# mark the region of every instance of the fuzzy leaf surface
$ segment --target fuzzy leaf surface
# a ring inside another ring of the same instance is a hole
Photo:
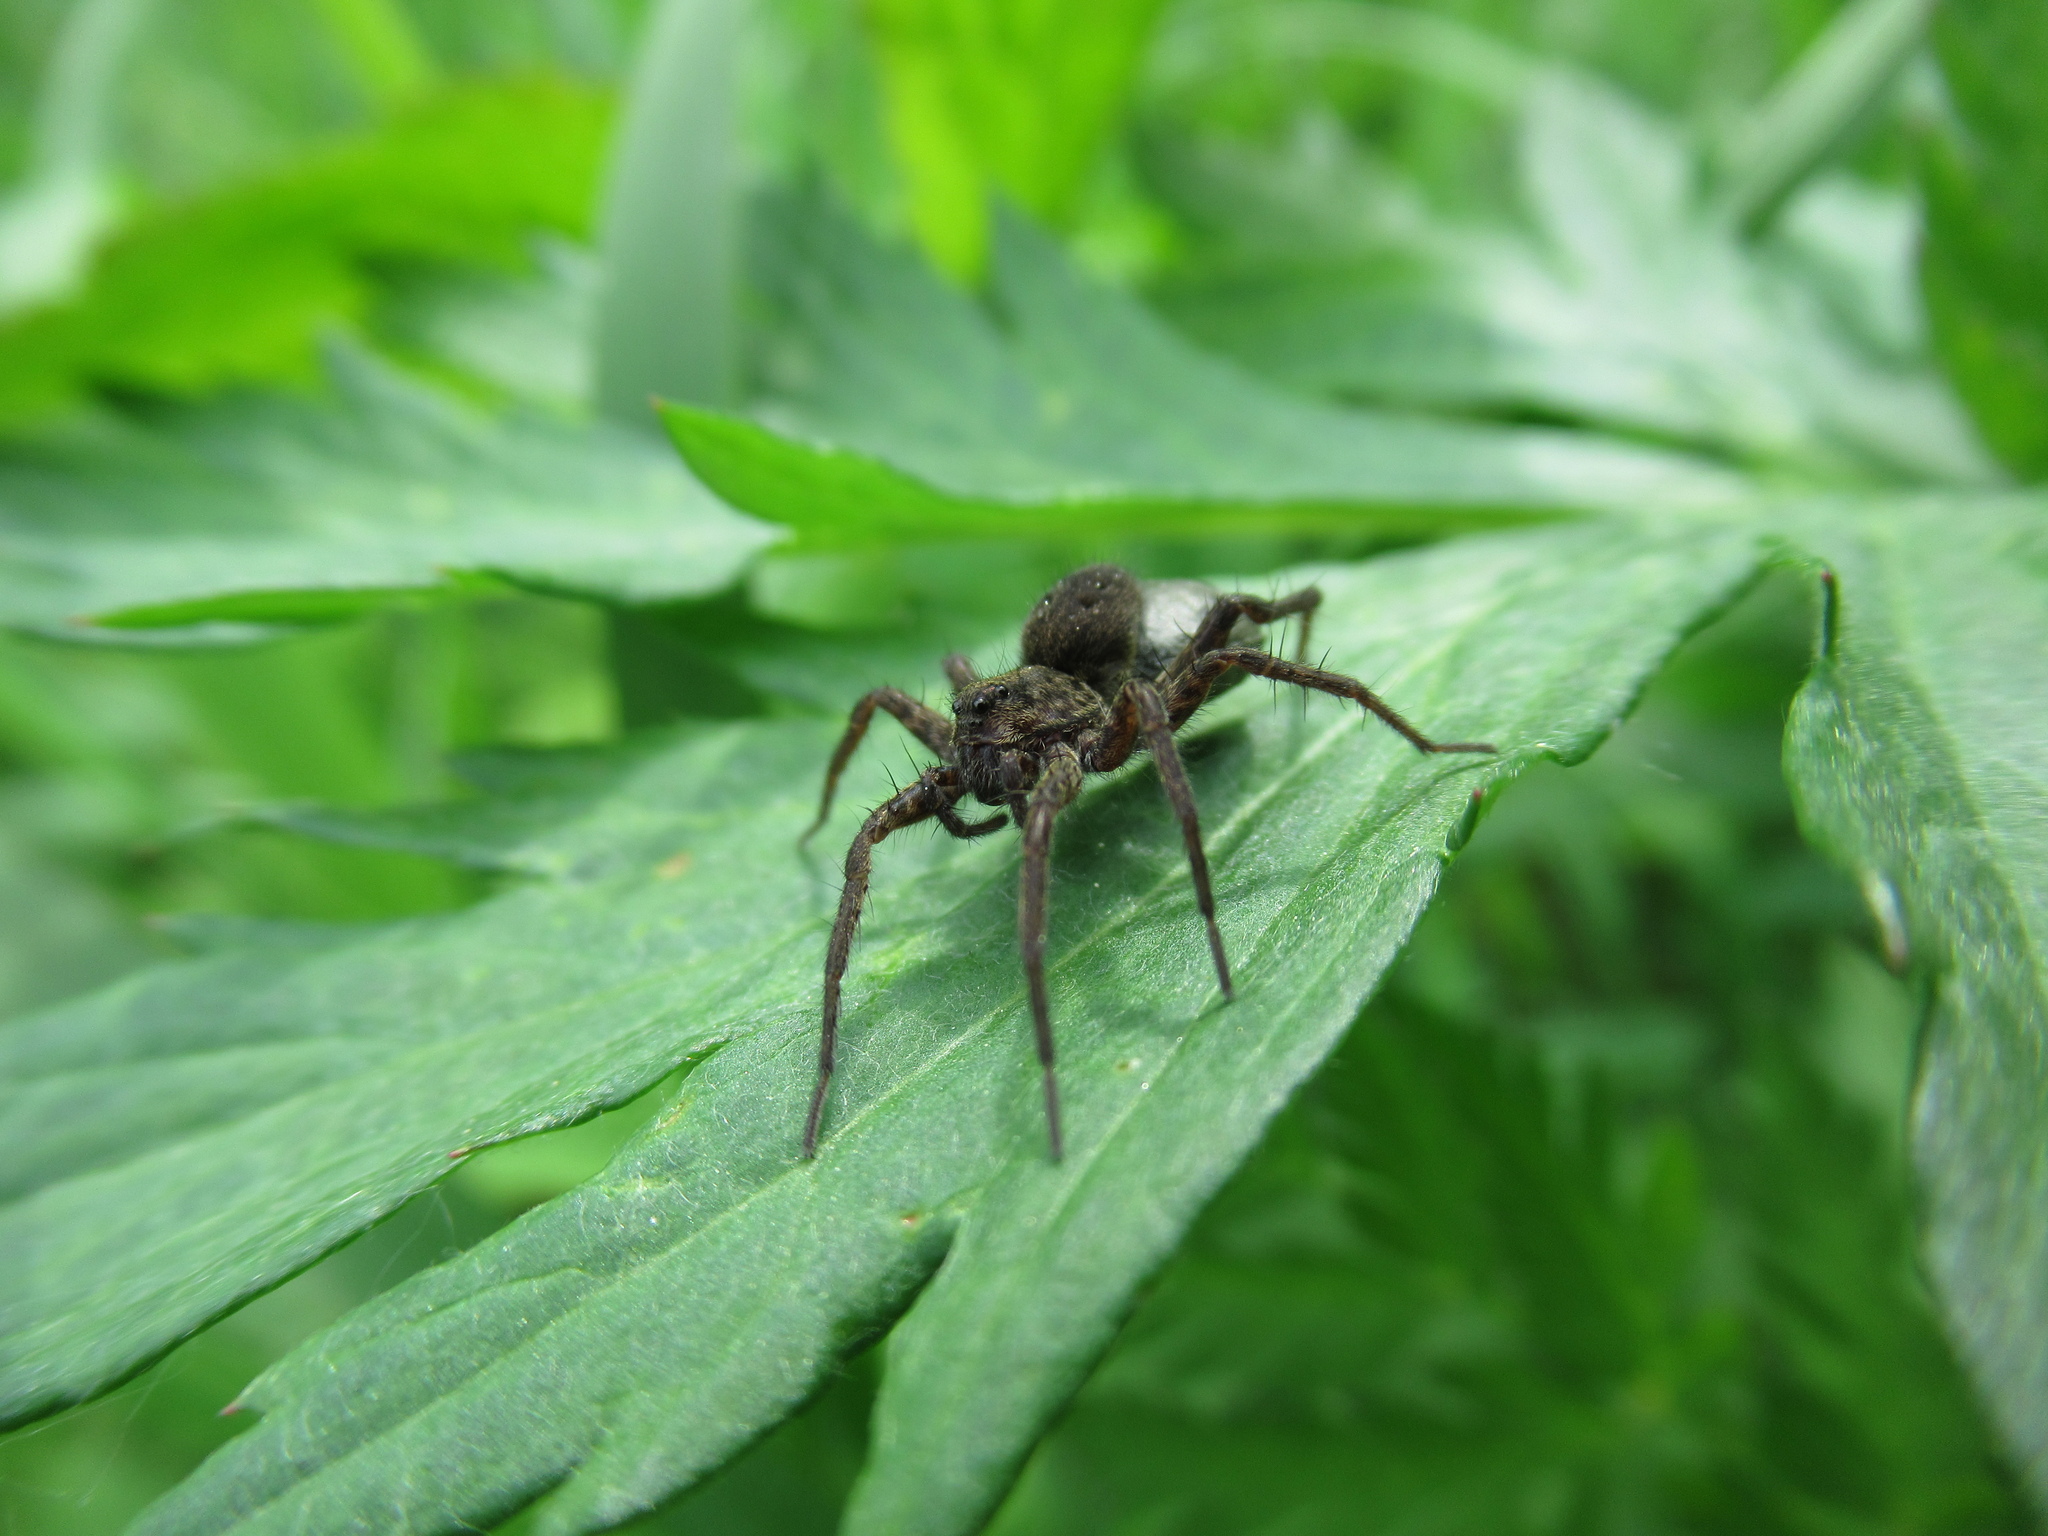
[[[1830,646],[1792,712],[1787,766],[1810,831],[1857,872],[1888,949],[1932,978],[1932,1001],[1913,1108],[1913,1144],[1925,1199],[1927,1255],[1954,1330],[2038,1502],[2048,1501],[2048,1126],[2048,723],[2048,509],[2039,499],[1933,503],[1872,515],[1817,516],[1799,535],[1834,569],[1840,590]]]
[[[454,920],[494,932],[519,910],[586,914],[561,951],[579,974],[664,1000],[672,1061],[693,1041],[729,1040],[601,1176],[362,1309],[267,1372],[244,1398],[265,1417],[145,1519],[150,1532],[467,1529],[542,1497],[541,1530],[597,1530],[649,1507],[720,1465],[806,1398],[845,1355],[911,1307],[891,1344],[872,1460],[850,1518],[855,1531],[968,1531],[985,1515],[1187,1224],[1340,1035],[1413,924],[1483,787],[1541,753],[1580,758],[1610,731],[1670,645],[1746,580],[1759,558],[1753,533],[1599,523],[1502,534],[1322,574],[1330,663],[1363,674],[1433,730],[1498,740],[1500,758],[1426,759],[1329,700],[1278,704],[1251,685],[1222,700],[1187,741],[1240,995],[1222,1006],[1199,934],[1179,845],[1149,766],[1094,783],[1062,824],[1050,967],[1069,1113],[1067,1161],[1047,1161],[1015,940],[1016,844],[895,838],[880,854],[871,914],[850,978],[843,1061],[817,1162],[795,1156],[815,1057],[817,977],[835,885],[829,856],[807,864],[789,850],[834,731],[823,722],[741,724],[623,763],[593,756],[535,767],[515,802],[389,825],[391,842],[536,870],[573,869]],[[745,977],[744,994],[649,963],[654,924],[687,936],[717,978]],[[829,832],[844,839],[897,749],[871,746]]]

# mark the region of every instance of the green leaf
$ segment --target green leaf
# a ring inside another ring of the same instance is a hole
[[[338,1002],[396,1042],[436,1035],[350,1086],[313,1090],[240,1123],[193,1122],[142,1150],[129,1123],[98,1136],[100,1171],[47,1184],[0,1220],[0,1241],[34,1254],[34,1305],[16,1308],[14,1381],[94,1380],[110,1329],[131,1340],[165,1303],[135,1304],[176,1261],[184,1327],[305,1252],[276,1233],[332,1222],[338,1191],[408,1187],[470,1129],[540,1119],[500,1065],[497,1032],[549,1041],[547,1104],[591,1094],[575,1074],[626,1053],[639,1073],[729,1039],[603,1175],[310,1342],[245,1395],[266,1417],[150,1518],[152,1531],[454,1527],[494,1518],[556,1487],[538,1516],[543,1531],[609,1525],[701,1477],[806,1398],[840,1357],[889,1323],[938,1270],[892,1341],[873,1454],[853,1513],[853,1530],[966,1530],[987,1511],[1186,1225],[1346,1027],[1427,899],[1478,789],[1539,754],[1579,759],[1607,734],[1673,641],[1749,577],[1759,553],[1749,532],[1598,524],[1501,535],[1327,573],[1319,644],[1435,729],[1496,736],[1501,760],[1426,760],[1337,706],[1275,709],[1252,687],[1227,696],[1189,746],[1241,994],[1217,1003],[1170,820],[1146,769],[1092,787],[1062,831],[1051,966],[1070,1111],[1068,1160],[1047,1162],[1015,954],[1015,845],[901,839],[888,846],[849,995],[848,1046],[817,1163],[795,1157],[814,1054],[819,961],[832,897],[831,865],[788,852],[834,730],[823,722],[749,724],[535,768],[502,799],[387,828],[392,841],[553,875],[457,917],[398,925],[361,944],[206,961],[131,986],[117,1028],[105,1002],[23,1027],[23,1036],[81,1070],[146,1038],[164,1051],[159,998],[195,1053],[208,1043],[214,988],[233,977],[232,1032],[351,1038],[326,1015]],[[128,1264],[138,1212],[176,1203],[204,1246]],[[308,1150],[271,1162],[272,1118],[320,1131]],[[492,1074],[503,1108],[460,1104],[469,1072]],[[870,752],[848,798],[872,799],[889,753]],[[245,1169],[321,1169],[290,1193]],[[619,1023],[625,1000],[662,1013],[662,1029]],[[340,1126],[365,1113],[375,1118],[331,1166]],[[399,953],[440,970],[384,973]],[[123,1078],[138,1099],[162,1067]]]
[[[1363,158],[1325,151],[1309,161],[1216,148],[1183,170],[1183,202],[1229,220],[1238,256],[1168,291],[1167,310],[1196,337],[1287,385],[1395,405],[1479,412],[1530,411],[1666,439],[1805,478],[1980,483],[1997,476],[1956,401],[1923,360],[1923,326],[1910,292],[1914,218],[1909,204],[1840,179],[1812,184],[1785,212],[1778,240],[1763,250],[1745,243],[1697,189],[1698,159],[1674,127],[1594,78],[1551,69],[1527,89],[1514,162],[1531,233],[1420,218],[1406,201],[1382,220],[1358,212],[1395,201]]]
[[[1886,949],[1930,978],[1932,1002],[1913,1107],[1913,1151],[1924,1189],[1927,1255],[1956,1337],[2038,1501],[2048,1500],[2048,1166],[2042,1158],[2048,1088],[2048,749],[2041,709],[2048,685],[2048,505],[2036,498],[2009,502],[1932,502],[1877,516],[1862,508],[1811,521],[1798,536],[1830,565],[1838,594],[1825,650],[1791,717],[1786,760],[1808,830],[1858,873]]]
[[[492,417],[396,372],[364,352],[331,348],[332,400],[254,394],[166,410],[153,430],[111,419],[22,442],[0,465],[0,623],[84,635],[92,623],[127,627],[188,626],[209,621],[318,622],[465,578],[497,578],[635,603],[708,593],[727,586],[775,532],[720,506],[660,448],[620,429],[523,412]]]
[[[2048,101],[2037,86],[2048,70],[2048,13],[2028,0],[1982,0],[1939,8],[1932,31],[1952,110],[1952,118],[1923,142],[1919,182],[1928,208],[1921,274],[1941,357],[1988,442],[2014,471],[2032,481],[2048,475]]]
[[[1057,222],[1069,215],[1123,105],[1163,0],[881,0],[867,8],[867,21],[880,68],[890,137],[908,186],[911,223],[926,250],[945,271],[978,280],[989,258],[989,196],[999,190],[1042,219]]]
[[[1332,407],[1279,392],[1186,345],[1131,299],[1082,279],[1046,238],[1015,219],[1002,220],[992,283],[1004,326],[905,254],[878,251],[844,220],[786,203],[763,216],[770,247],[756,267],[792,320],[770,351],[770,403],[755,420],[670,405],[666,421],[693,470],[732,504],[795,528],[803,541],[822,546],[1053,531],[1192,533],[1241,524],[1248,509],[1280,527],[1430,533],[1598,507],[1710,502],[1738,495],[1742,481],[1684,457],[1564,432],[1463,425]]]
[[[366,262],[403,259],[513,266],[524,263],[526,238],[536,229],[585,230],[597,161],[610,114],[604,97],[586,88],[543,77],[451,87],[368,137],[324,151],[276,175],[145,217],[109,245],[96,262],[84,292],[66,304],[21,315],[0,326],[0,422],[44,413],[101,386],[189,396],[234,383],[312,378],[320,328],[363,312],[370,290]]]
[[[595,252],[555,237],[538,237],[532,244],[533,271],[513,274],[474,268],[419,269],[394,278],[381,296],[370,332],[377,344],[423,369],[484,395],[574,415],[591,409],[595,397],[592,337],[603,271]]]
[[[721,859],[700,837],[706,816],[718,819],[724,858],[746,860],[748,823],[716,815],[732,795],[785,784],[784,818],[799,815],[792,754],[814,741],[712,734],[670,743],[645,787],[659,813],[633,818],[631,754],[603,765],[615,835],[563,880],[516,890],[468,912],[360,929],[270,925],[216,955],[147,972],[93,997],[0,1031],[8,1087],[0,1107],[13,1146],[0,1221],[16,1282],[0,1310],[0,1404],[11,1421],[90,1394],[132,1371],[231,1304],[281,1280],[447,1173],[452,1154],[579,1118],[630,1098],[734,1028],[756,1023],[749,970],[811,926],[794,912],[707,902],[657,872],[682,843],[716,874]],[[689,819],[689,785],[699,785],[698,819]]]

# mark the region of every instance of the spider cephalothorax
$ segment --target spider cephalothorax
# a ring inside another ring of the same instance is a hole
[[[1141,583],[1119,567],[1097,564],[1065,577],[1036,605],[1023,631],[1023,666],[981,678],[964,656],[949,656],[943,666],[954,688],[952,721],[895,688],[877,688],[858,702],[828,770],[815,832],[828,815],[837,781],[879,706],[891,713],[942,760],[867,816],[847,855],[843,892],[828,948],[819,1072],[804,1135],[804,1156],[814,1155],[834,1062],[841,986],[869,882],[873,847],[894,831],[930,818],[963,839],[991,834],[1012,818],[1024,834],[1018,933],[1038,1047],[1052,1156],[1062,1156],[1062,1134],[1044,963],[1049,856],[1054,819],[1078,794],[1084,774],[1112,771],[1140,750],[1150,750],[1182,829],[1195,891],[1222,993],[1232,992],[1193,800],[1173,735],[1213,693],[1249,673],[1352,699],[1424,752],[1492,752],[1486,743],[1438,743],[1424,736],[1356,679],[1271,655],[1259,645],[1261,626],[1298,614],[1304,651],[1309,620],[1322,598],[1313,586],[1272,602],[1187,581]],[[969,796],[1009,814],[971,822],[960,817],[957,803]]]

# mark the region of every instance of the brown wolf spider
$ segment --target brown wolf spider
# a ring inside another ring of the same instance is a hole
[[[834,1064],[842,981],[869,884],[874,846],[893,832],[931,818],[959,839],[989,835],[1013,818],[1024,836],[1018,931],[1040,1060],[1052,1158],[1061,1159],[1063,1142],[1044,960],[1049,857],[1055,818],[1078,796],[1084,774],[1112,772],[1142,748],[1151,751],[1184,838],[1197,903],[1224,998],[1233,997],[1194,801],[1173,736],[1217,689],[1233,685],[1247,672],[1355,701],[1425,753],[1493,752],[1490,743],[1440,743],[1428,738],[1356,679],[1270,654],[1259,646],[1260,627],[1299,614],[1301,656],[1321,593],[1312,586],[1271,602],[1189,581],[1140,582],[1119,566],[1090,566],[1064,578],[1035,606],[1022,635],[1023,666],[983,679],[959,653],[942,663],[954,690],[952,720],[891,686],[875,689],[858,701],[828,768],[818,815],[804,842],[826,822],[840,776],[879,707],[894,716],[942,760],[869,814],[847,853],[844,885],[826,957],[819,1073],[804,1132],[803,1157],[813,1158]],[[1009,814],[969,823],[955,809],[968,794]]]

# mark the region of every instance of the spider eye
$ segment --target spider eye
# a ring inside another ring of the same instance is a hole
[[[1003,702],[1008,700],[1010,696],[1010,691],[1006,685],[998,685],[993,691],[993,696],[997,702]]]

